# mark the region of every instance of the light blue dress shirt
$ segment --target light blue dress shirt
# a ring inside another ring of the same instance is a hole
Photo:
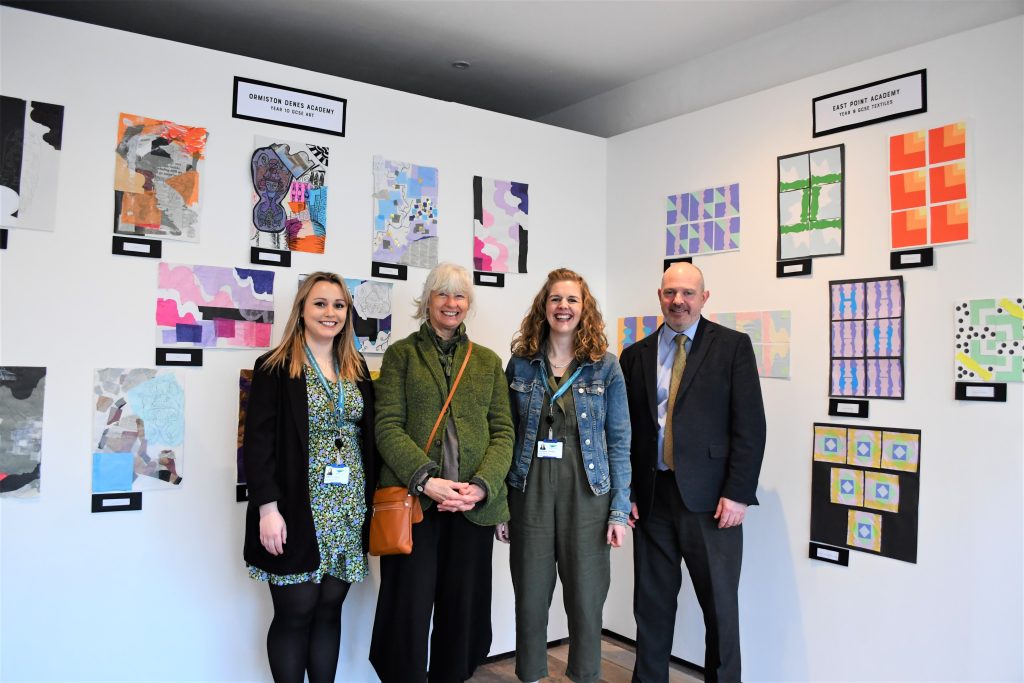
[[[657,377],[658,437],[658,449],[659,457],[657,466],[659,470],[666,470],[663,450],[664,432],[667,416],[668,401],[672,367],[675,359],[676,347],[675,337],[679,334],[665,323],[659,333]],[[700,317],[691,326],[681,332],[687,336],[684,347],[689,354],[699,323]]]

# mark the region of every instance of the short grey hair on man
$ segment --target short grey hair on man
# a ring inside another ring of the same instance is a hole
[[[468,305],[467,312],[472,308],[474,297],[474,289],[472,278],[467,270],[462,266],[447,262],[443,262],[434,267],[429,273],[424,283],[421,296],[413,302],[416,308],[415,319],[422,321],[426,321],[428,317],[428,308],[432,292],[439,292],[449,294],[462,294],[466,297]]]

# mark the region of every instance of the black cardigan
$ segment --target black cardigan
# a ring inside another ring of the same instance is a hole
[[[270,573],[280,575],[310,572],[318,568],[320,560],[308,489],[308,403],[305,377],[289,378],[287,366],[271,371],[264,368],[269,353],[256,360],[247,410],[243,448],[243,453],[249,497],[246,520],[243,556],[247,563]],[[360,423],[362,460],[365,475],[367,511],[362,530],[363,552],[367,550],[372,502],[378,471],[374,434],[374,396],[372,383],[363,361],[364,380],[356,382],[364,403],[363,417]],[[267,552],[259,541],[259,506],[276,500],[286,524],[287,539],[282,555],[274,556]]]

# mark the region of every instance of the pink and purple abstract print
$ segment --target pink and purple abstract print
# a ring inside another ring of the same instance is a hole
[[[167,347],[234,348],[269,348],[273,319],[273,293],[274,275],[273,271],[211,266],[192,266],[161,263],[159,267],[156,317],[157,327],[157,345]]]
[[[528,184],[473,176],[474,213],[474,270],[482,272],[527,272],[529,199]]]
[[[831,351],[830,380],[830,395],[881,398],[902,399],[904,391],[904,332],[903,279],[898,276],[894,277],[830,282],[830,345]]]

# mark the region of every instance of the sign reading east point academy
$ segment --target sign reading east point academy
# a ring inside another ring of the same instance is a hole
[[[345,136],[345,127],[347,103],[346,99],[235,76],[232,115],[236,118],[258,121],[341,136]]]
[[[813,136],[817,137],[928,111],[927,109],[926,70],[921,70],[814,98],[812,104],[813,126]]]

